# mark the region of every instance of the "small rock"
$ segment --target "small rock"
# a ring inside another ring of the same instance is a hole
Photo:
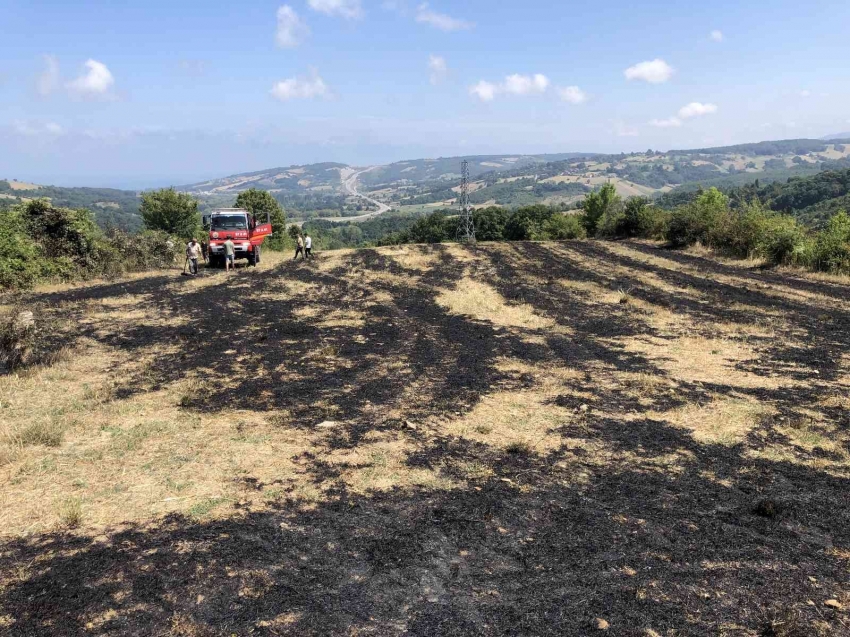
[[[579,407],[579,411],[583,412],[587,412],[589,410],[589,406],[587,404],[583,404]]]
[[[829,599],[824,602],[824,605],[828,607],[832,608],[836,610],[841,610],[842,606],[840,602],[837,601],[839,600],[833,599]]]
[[[595,625],[598,630],[607,630],[610,628],[610,624],[605,619],[599,618],[595,618]]]
[[[417,430],[417,425],[411,421],[407,420],[406,422],[405,420],[405,426],[409,429],[413,430],[413,431]]]
[[[338,426],[339,424],[338,422],[334,421],[326,421],[319,423],[316,427],[316,428],[321,429],[330,429]]]
[[[653,629],[648,628],[646,629],[645,629],[644,633],[646,637],[661,637],[661,635]]]

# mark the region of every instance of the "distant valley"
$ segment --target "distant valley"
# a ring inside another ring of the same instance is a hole
[[[513,207],[539,203],[569,207],[578,203],[588,192],[611,181],[622,196],[662,197],[712,186],[728,189],[758,182],[762,185],[815,175],[822,171],[850,168],[850,134],[837,140],[782,140],[715,148],[620,154],[568,153],[544,155],[494,155],[407,160],[380,166],[351,166],[337,162],[274,168],[229,176],[176,187],[197,197],[203,209],[233,205],[238,193],[253,187],[271,192],[282,204],[291,220],[326,218],[361,220],[387,211],[416,216],[437,209],[456,206],[461,161],[468,160],[471,174],[471,200],[474,205]],[[37,197],[48,197],[59,206],[91,208],[100,224],[131,230],[140,228],[139,192],[115,189],[54,187],[9,180],[0,181],[0,205]]]

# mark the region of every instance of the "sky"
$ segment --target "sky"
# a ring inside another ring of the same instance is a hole
[[[326,161],[362,166],[414,158],[479,154],[610,152],[703,147],[764,140],[825,136],[850,130],[850,4],[844,0],[705,0],[701,2],[621,0],[603,2],[483,0],[300,0],[215,3],[186,0],[131,2],[0,0],[0,177],[44,184],[138,188],[181,184],[253,170]]]

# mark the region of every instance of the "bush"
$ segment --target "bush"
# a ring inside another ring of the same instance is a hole
[[[36,325],[34,312],[26,310],[15,309],[0,321],[0,362],[5,370],[12,371],[27,363],[32,353],[36,335]]]
[[[831,218],[825,230],[820,233],[812,246],[809,266],[818,271],[850,274],[850,217],[845,211],[841,211]]]
[[[671,214],[666,237],[668,242],[674,247],[682,247],[700,243],[707,245],[711,243],[712,234],[716,231],[719,223],[728,212],[728,198],[716,188],[703,192],[692,202],[679,207]]]
[[[606,183],[597,191],[589,194],[582,203],[583,212],[582,221],[589,236],[595,236],[603,218],[608,218],[607,223],[613,224],[622,206],[622,201],[612,183]]]
[[[198,201],[190,195],[177,192],[174,187],[143,193],[140,211],[146,228],[150,230],[159,230],[178,237],[182,240],[188,240],[199,233],[201,220],[198,210]]]
[[[771,265],[784,265],[801,264],[806,260],[805,256],[807,241],[806,231],[792,217],[784,215],[776,215],[770,222],[761,240],[757,251],[758,255],[764,257]]]
[[[597,236],[607,238],[663,238],[667,230],[669,222],[669,213],[651,204],[649,199],[642,197],[631,197],[622,205],[610,206],[599,221],[597,229]]]
[[[486,208],[473,211],[473,220],[475,228],[476,238],[479,241],[499,241],[504,239],[504,233],[509,214],[504,208],[493,206]]]
[[[512,212],[507,220],[503,234],[506,240],[535,240],[547,238],[543,230],[544,225],[555,213],[552,208],[544,205],[535,205],[520,208]]]
[[[120,261],[123,269],[131,271],[145,271],[157,269],[162,269],[172,266],[179,255],[183,254],[183,242],[162,231],[147,230],[135,235],[131,235],[121,231],[113,231],[109,237],[109,242],[117,251],[120,256]]]
[[[574,214],[555,214],[543,224],[543,232],[548,239],[557,240],[563,240],[582,239],[586,237],[586,231],[582,223],[580,217]]]
[[[454,237],[450,233],[450,226],[449,221],[445,213],[438,211],[417,220],[413,225],[406,233],[407,238],[409,243],[439,243]]]

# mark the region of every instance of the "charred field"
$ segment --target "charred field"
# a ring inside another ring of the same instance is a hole
[[[257,270],[188,278],[168,272],[0,298],[0,311],[30,307],[41,325],[38,362],[0,379],[0,633],[11,635],[560,635],[698,635],[759,636],[850,635],[850,282],[753,267],[639,242],[584,242],[417,246],[330,252],[307,264],[278,260]]]

